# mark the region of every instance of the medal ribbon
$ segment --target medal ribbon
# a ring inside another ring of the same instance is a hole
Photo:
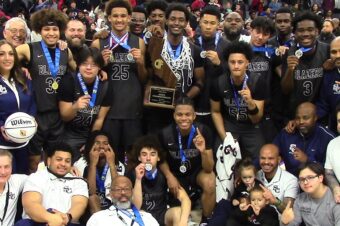
[[[178,136],[178,141],[180,152],[181,159],[181,163],[184,163],[186,161],[186,157],[183,149],[182,141],[182,137],[180,133],[179,129],[177,126]],[[187,145],[187,149],[190,148],[192,141],[194,137],[195,131],[195,127],[192,125],[188,140]]]
[[[300,50],[304,53],[310,51],[312,49],[314,48],[312,47],[307,48],[303,47],[300,47],[300,46],[298,43],[297,46],[298,50]]]
[[[115,206],[116,210],[117,209],[134,221],[135,221],[141,226],[145,226],[144,222],[143,221],[139,211],[138,210],[133,203],[132,205],[131,203],[131,208],[133,211],[134,215],[133,215],[129,212],[127,210],[121,209]],[[130,224],[133,225],[133,222]]]
[[[180,55],[182,50],[183,42],[182,42],[176,47],[175,54],[169,42],[170,41],[166,41],[168,42],[167,48],[168,46],[168,52],[171,58],[173,59],[177,59]]]
[[[158,172],[157,167],[153,172],[151,171],[146,171],[145,176],[148,180],[154,180],[156,177]]]
[[[289,49],[292,45],[292,40],[291,39],[293,37],[290,37],[290,38],[288,41],[282,42],[279,40],[278,35],[276,39],[277,40],[277,44],[278,42],[280,46],[284,45],[282,46],[289,47]],[[282,45],[280,44],[282,43]]]
[[[234,100],[236,104],[237,108],[237,111],[239,115],[240,106],[239,97],[239,95],[236,89],[235,88],[234,83],[231,77],[230,78],[230,79],[233,91],[234,96]],[[248,76],[246,74],[243,82],[242,89],[245,89],[247,85]]]
[[[99,192],[103,193],[104,191],[105,193],[105,182],[106,176],[108,172],[109,168],[109,166],[107,163],[104,167],[103,171],[101,176],[100,177],[97,169],[96,174],[96,183],[98,187]]]
[[[2,218],[0,218],[1,225],[3,225],[3,223],[5,219],[8,207],[9,202],[9,198],[10,192],[9,182],[7,182],[7,187],[8,189],[6,193],[6,197],[5,204],[3,212],[3,214]]]
[[[256,52],[265,52],[267,56],[268,55],[270,56],[274,54],[275,50],[274,48],[270,47],[252,47],[253,51]]]
[[[55,49],[55,61],[54,65],[50,54],[48,50],[48,48],[45,42],[42,39],[41,44],[44,54],[45,58],[46,58],[51,75],[54,79],[57,77],[58,69],[59,71],[60,57],[60,49],[58,48]]]
[[[215,51],[217,49],[217,45],[219,41],[220,37],[220,33],[218,32],[216,32],[215,37],[215,43],[214,41],[215,47]],[[198,39],[200,45],[203,50],[203,43],[202,36],[199,36]]]
[[[97,75],[96,78],[93,88],[91,99],[89,104],[92,109],[95,105],[97,94],[99,83],[99,79]],[[82,90],[85,95],[89,95],[89,93],[86,86],[84,81],[80,73],[78,71],[77,75],[79,82],[81,86]]]
[[[124,48],[129,51],[131,50],[131,47],[127,44],[128,36],[128,32],[120,39],[111,32],[110,46],[110,50],[112,50],[119,46],[123,47]],[[115,44],[113,47],[114,42]]]

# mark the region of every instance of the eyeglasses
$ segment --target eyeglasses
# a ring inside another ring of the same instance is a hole
[[[16,34],[19,33],[19,35],[26,35],[26,30],[22,29],[18,29],[20,30],[14,28],[12,29],[6,29],[9,30],[12,34]]]
[[[121,192],[127,193],[131,193],[132,192],[132,188],[127,187],[125,188],[114,188],[110,190],[116,193],[123,193]]]
[[[81,66],[93,68],[97,68],[99,66],[93,63],[88,63],[84,62],[86,63],[81,63]]]
[[[315,178],[319,177],[319,175],[316,175],[312,176],[300,177],[298,180],[300,184],[308,183],[309,181]]]

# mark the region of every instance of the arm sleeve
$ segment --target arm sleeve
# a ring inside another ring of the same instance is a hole
[[[88,198],[89,196],[89,192],[87,183],[85,182],[86,181],[80,178],[76,178],[78,179],[74,179],[74,185],[73,196],[83,196]]]
[[[317,109],[317,114],[318,118],[322,118],[329,114],[330,112],[330,107],[327,101],[327,95],[328,91],[327,86],[327,77],[325,77],[324,76],[323,81],[319,95],[319,97],[316,103]]]
[[[298,182],[296,177],[290,174],[291,177],[290,180],[287,180],[287,186],[284,193],[284,197],[296,198],[299,192],[299,187]]]
[[[43,183],[44,182],[40,180],[40,176],[35,173],[35,174],[30,175],[26,181],[26,182],[23,189],[23,193],[28,192],[39,192],[37,193],[43,194],[43,186],[41,186]]]
[[[333,207],[333,211],[334,221],[335,226],[340,226],[340,205],[338,204],[337,204]]]
[[[60,82],[59,88],[58,91],[58,99],[59,101],[72,102],[74,101],[74,92],[75,82],[73,78],[73,76],[69,75],[65,75],[67,76],[63,76]]]

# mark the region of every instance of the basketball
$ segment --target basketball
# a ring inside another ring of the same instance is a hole
[[[8,136],[10,140],[16,143],[24,143],[28,141],[33,137],[37,130],[37,124],[34,118],[28,114],[21,112],[17,112],[12,114],[6,119],[4,127],[6,135]]]

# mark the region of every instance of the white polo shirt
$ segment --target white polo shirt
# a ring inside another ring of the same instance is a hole
[[[4,226],[13,226],[14,224],[15,217],[17,210],[17,206],[18,198],[23,189],[24,185],[25,182],[28,176],[26,175],[17,174],[13,174],[6,183],[4,191],[0,195],[0,219],[4,218],[2,224]],[[7,197],[8,197],[8,203],[5,217],[4,215],[5,209]]]
[[[74,196],[80,196],[89,197],[88,192],[88,187],[86,182],[81,178],[68,174],[64,177],[58,179],[54,174],[49,173],[47,169],[42,170],[30,175],[27,180],[24,187],[23,193],[28,192],[39,192],[42,196],[42,205],[47,209],[52,208],[64,213],[68,212],[71,207],[71,198]],[[24,211],[23,218],[30,218]]]
[[[328,169],[333,170],[336,177],[339,182],[340,180],[340,166],[339,161],[340,157],[340,153],[339,149],[340,145],[340,135],[329,142],[327,149],[325,165],[325,169]]]
[[[112,206],[108,209],[97,212],[91,216],[86,225],[87,226],[127,226],[125,225],[134,226],[139,226],[139,225],[135,220],[133,225],[131,225],[132,219],[128,216],[120,211],[117,211],[115,207],[113,206]],[[145,226],[157,226],[159,225],[155,218],[149,213],[140,210],[140,214],[142,218],[143,222]],[[133,213],[132,209],[128,209],[129,213],[133,215]],[[123,220],[119,219],[122,218]]]
[[[298,194],[299,190],[299,185],[296,177],[292,174],[278,167],[275,175],[272,180],[268,182],[263,171],[259,170],[257,174],[257,179],[261,181],[265,187],[267,187],[271,191],[274,196],[278,198],[279,198],[282,202],[285,197],[296,198]]]

